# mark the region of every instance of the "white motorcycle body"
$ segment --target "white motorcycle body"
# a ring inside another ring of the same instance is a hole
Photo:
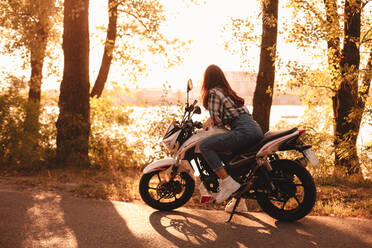
[[[227,132],[227,130],[226,129],[216,128],[211,128],[207,131],[203,130],[199,130],[193,135],[184,143],[181,146],[178,150],[175,157],[179,160],[180,160],[184,157],[185,153],[185,152],[193,147],[195,147],[195,151],[196,153],[200,153],[199,146],[201,142],[202,141],[207,138],[213,136]]]
[[[143,173],[147,174],[154,171],[160,170],[164,171],[173,165],[177,165],[177,161],[181,161],[179,165],[183,170],[188,172],[191,176],[194,173],[191,171],[192,167],[188,161],[182,160],[187,150],[191,149],[195,149],[195,153],[200,153],[199,146],[201,142],[208,137],[209,137],[227,132],[227,129],[215,128],[211,128],[207,131],[203,130],[199,130],[180,146],[178,150],[176,151],[175,158],[169,158],[156,161],[150,164],[144,168]]]
[[[236,200],[230,217],[226,222],[230,221],[241,198],[246,199],[255,199],[263,210],[276,220],[293,221],[303,218],[310,212],[315,203],[316,197],[316,188],[312,176],[306,169],[307,162],[315,166],[319,162],[310,145],[304,144],[300,137],[306,130],[293,129],[274,132],[267,132],[262,140],[250,147],[241,147],[240,151],[232,151],[226,146],[226,152],[233,152],[229,155],[221,157],[226,165],[226,170],[232,178],[241,184],[240,188],[232,195]],[[139,185],[139,192],[144,202],[155,209],[163,211],[169,211],[182,206],[193,197],[196,181],[194,176],[199,176],[201,182],[199,186],[201,202],[206,202],[214,198],[219,191],[220,183],[216,174],[208,167],[207,163],[200,154],[200,145],[202,141],[209,137],[229,132],[225,129],[210,128],[208,131],[202,130],[203,123],[191,120],[193,115],[202,113],[200,107],[196,105],[197,101],[190,105],[188,99],[182,121],[173,120],[164,135],[162,142],[172,155],[172,158],[161,159],[150,164],[144,168]],[[294,160],[281,159],[277,151],[292,151],[301,152],[303,156]],[[192,89],[191,79],[188,83],[187,94]],[[273,201],[283,203],[279,206],[271,202]],[[299,192],[304,197],[296,197]],[[297,181],[293,181],[296,175]],[[302,187],[298,191],[297,187]]]
[[[143,173],[146,174],[150,173],[154,171],[160,170],[163,171],[167,169],[171,166],[176,164],[176,160],[171,158],[167,158],[169,159],[163,159],[156,161],[155,161],[148,165],[144,168]]]
[[[179,166],[183,166],[185,171],[191,172],[186,168],[188,166],[192,168],[188,161],[183,161],[184,156],[187,150],[191,149],[195,149],[195,153],[200,153],[199,146],[201,142],[208,137],[209,137],[227,132],[227,129],[212,128],[207,131],[203,130],[199,130],[178,148],[175,154],[174,158],[165,159],[154,162],[147,166],[143,171],[144,174],[149,173],[153,171],[160,170],[165,170],[171,166],[177,164],[179,160]],[[255,156],[258,158],[263,157],[274,153],[278,151],[280,146],[286,141],[298,136],[300,131],[297,130],[287,135],[271,140],[262,146]],[[273,135],[277,135],[277,132],[268,131],[264,136],[266,138]],[[319,162],[316,160],[312,164],[316,164]]]

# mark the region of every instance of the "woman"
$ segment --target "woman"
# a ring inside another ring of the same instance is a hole
[[[225,133],[207,138],[200,145],[200,151],[206,161],[210,167],[220,179],[220,190],[216,198],[216,203],[221,203],[226,200],[229,196],[240,188],[240,184],[233,179],[226,171],[217,153],[229,150],[235,150],[245,146],[248,147],[255,144],[260,141],[263,137],[262,131],[260,127],[253,119],[249,113],[248,109],[244,105],[244,99],[238,96],[231,88],[222,70],[217,65],[211,65],[205,70],[202,88],[202,96],[203,106],[209,111],[210,116],[203,125],[204,130],[214,126],[221,128],[228,126],[232,129]]]

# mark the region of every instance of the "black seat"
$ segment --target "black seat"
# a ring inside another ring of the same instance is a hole
[[[269,131],[264,134],[264,138],[265,139],[261,140],[260,144],[264,144],[275,139],[285,136],[294,132],[298,130],[297,128],[293,128],[288,130],[282,131]]]
[[[256,145],[245,149],[244,148],[243,153],[247,153],[256,152],[263,146],[267,143],[278,138],[285,136],[294,132],[298,130],[297,128],[293,128],[288,130],[282,131],[269,131],[264,134],[264,138]]]

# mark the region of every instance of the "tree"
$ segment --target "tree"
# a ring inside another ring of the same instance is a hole
[[[109,72],[113,56],[113,52],[115,45],[117,34],[117,27],[118,7],[119,3],[118,0],[108,0],[108,9],[109,21],[107,31],[107,35],[105,43],[103,56],[100,69],[96,80],[93,88],[91,92],[92,97],[97,96],[95,97],[100,97],[104,88]]]
[[[335,162],[337,166],[343,166],[347,168],[349,174],[361,173],[358,159],[356,143],[359,130],[358,118],[352,117],[353,109],[357,107],[358,97],[358,82],[360,58],[360,52],[359,48],[360,36],[361,12],[361,1],[345,1],[345,5],[344,10],[345,14],[344,27],[344,43],[340,63],[341,73],[340,84],[336,91],[335,95],[333,99],[335,120],[335,128],[334,132],[335,136]],[[360,117],[363,112],[358,110]]]
[[[62,166],[85,166],[89,164],[88,150],[89,146],[90,122],[89,85],[89,29],[88,16],[89,0],[65,0],[64,5],[64,25],[63,40],[64,62],[64,70],[60,90],[59,103],[58,103],[60,111],[56,125],[57,127],[57,155],[56,153],[57,162]]]
[[[89,68],[88,64],[89,56],[89,39],[87,30],[87,2],[79,5],[77,1],[65,1],[65,8],[64,37],[63,46],[65,57],[65,66],[59,102],[60,114],[57,123],[57,160],[61,163],[85,164],[89,163],[88,153],[90,124],[89,119],[89,99],[86,98],[89,93]],[[163,6],[156,0],[132,0],[128,1],[116,0],[108,0],[109,21],[103,59],[98,77],[90,95],[100,97],[108,77],[111,61],[118,57],[130,67],[130,71],[135,75],[144,70],[145,66],[141,64],[141,56],[143,51],[149,51],[154,54],[165,54],[168,59],[168,50],[174,51],[179,47],[184,47],[186,43],[178,39],[168,40],[159,31],[160,24],[165,20]],[[178,62],[181,58],[181,53],[178,53],[173,61]],[[116,46],[116,38],[120,39],[120,45]]]
[[[270,114],[274,89],[275,73],[276,44],[277,40],[278,16],[278,0],[263,0],[262,25],[262,31],[261,48],[259,69],[257,77],[257,81],[253,99],[253,117],[260,125],[264,133],[269,130],[270,118]]]
[[[225,42],[225,48],[229,50],[233,53],[240,54],[242,62],[242,67],[251,70],[257,70],[252,68],[251,62],[255,57],[255,52],[260,46],[259,63],[257,77],[256,86],[253,98],[253,117],[260,125],[263,131],[266,132],[269,130],[271,105],[274,91],[276,53],[276,49],[278,26],[278,0],[261,0],[260,3],[262,7],[260,13],[253,13],[245,19],[240,19],[232,18],[231,23],[225,26],[224,31],[232,38]],[[260,24],[257,18],[258,14],[262,16]],[[257,29],[261,24],[262,30]],[[261,31],[261,35],[257,34]]]
[[[346,168],[348,174],[360,174],[361,172],[358,157],[356,143],[365,106],[369,91],[371,79],[370,72],[371,69],[370,56],[365,68],[365,73],[360,69],[362,48],[370,55],[371,47],[371,22],[369,14],[364,14],[365,21],[363,22],[361,18],[364,8],[369,1],[363,3],[359,0],[354,1],[346,0],[343,6],[339,6],[337,1],[333,0],[317,1],[312,1],[294,0],[291,5],[297,13],[302,12],[307,18],[298,18],[295,23],[291,31],[292,40],[302,47],[313,46],[321,41],[326,41],[327,45],[328,71],[330,81],[324,83],[320,82],[316,87],[324,87],[330,91],[333,108],[334,122],[334,127],[335,165],[340,168]],[[341,8],[344,13],[343,18],[338,14]]]
[[[124,1],[122,0],[108,0],[108,9],[109,21],[107,29],[107,33],[101,65],[96,81],[91,92],[91,96],[100,97],[104,89],[108,76],[111,64],[113,60],[120,60],[127,75],[131,74],[134,79],[145,71],[146,67],[143,60],[143,55],[149,53],[157,56],[157,63],[162,56],[168,59],[167,64],[171,66],[180,62],[183,54],[187,49],[186,45],[187,43],[176,38],[171,39],[162,34],[160,30],[160,26],[166,19],[163,5],[157,0],[147,0],[149,1],[135,0]],[[197,1],[192,1],[192,4],[197,4]]]
[[[0,16],[0,25],[9,31],[9,39],[7,43],[8,48],[7,52],[11,52],[25,48],[26,52],[25,57],[29,58],[31,70],[29,85],[28,103],[26,110],[26,117],[24,123],[24,137],[25,147],[30,147],[30,149],[35,149],[38,141],[40,106],[43,71],[44,60],[46,56],[46,50],[48,41],[54,36],[56,31],[53,28],[53,20],[57,14],[58,7],[55,0],[46,0],[20,1],[11,0],[0,2],[1,9],[4,10]]]

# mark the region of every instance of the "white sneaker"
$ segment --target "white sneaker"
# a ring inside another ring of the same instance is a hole
[[[216,197],[216,201],[217,203],[221,203],[227,199],[229,198],[229,196],[240,188],[240,184],[234,180],[231,176],[228,176],[228,177],[220,181],[220,190]]]
[[[235,208],[235,212],[240,212],[240,213],[249,211],[248,210],[247,207],[245,200],[246,199],[241,199],[236,209]],[[231,213],[235,204],[237,199],[235,198],[233,198],[233,199],[229,201],[225,207],[225,211],[229,213]]]

